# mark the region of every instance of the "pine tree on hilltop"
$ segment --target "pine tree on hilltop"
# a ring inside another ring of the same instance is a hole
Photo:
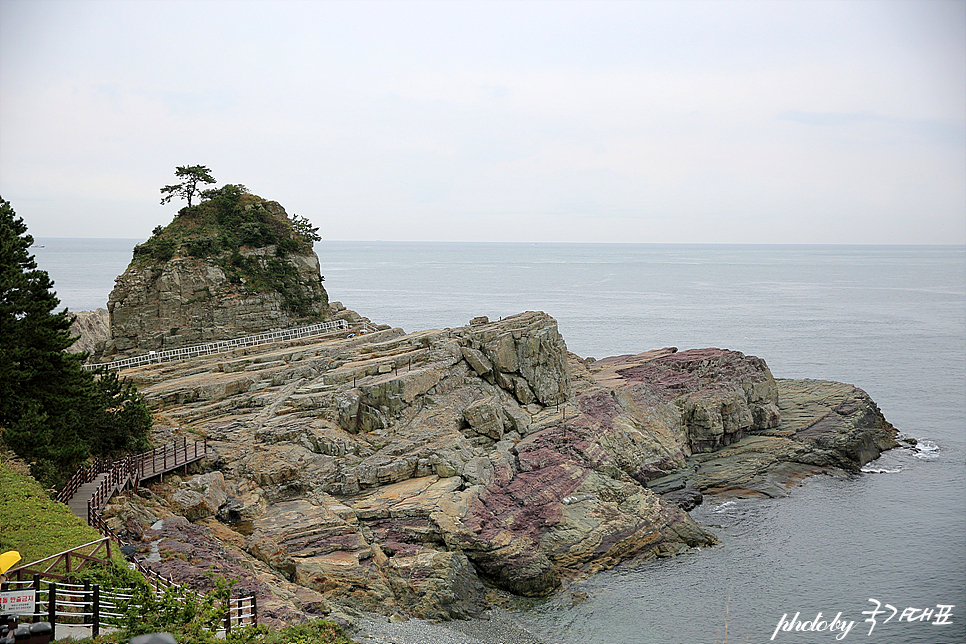
[[[73,320],[66,309],[56,313],[59,302],[47,273],[39,269],[29,250],[34,241],[22,219],[17,217],[10,203],[0,198],[0,440],[31,464],[32,474],[47,486],[61,483],[92,454],[113,454],[147,447],[151,417],[140,396],[132,386],[120,383],[114,374],[95,374],[81,369],[84,354],[72,354],[64,351],[75,342],[68,331]]]

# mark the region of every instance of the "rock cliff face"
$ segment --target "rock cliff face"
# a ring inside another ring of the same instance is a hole
[[[70,329],[71,335],[79,338],[67,351],[74,353],[86,352],[90,353],[95,351],[97,345],[110,339],[110,318],[107,309],[100,308],[94,311],[71,312],[76,318]]]
[[[101,350],[105,356],[171,349],[295,326],[327,318],[330,314],[318,258],[312,250],[311,238],[302,237],[280,205],[249,194],[236,194],[229,198],[216,198],[182,210],[172,223],[135,249],[135,258],[118,280],[108,299],[111,339]]]
[[[782,440],[781,448],[753,467],[853,467],[889,446],[893,431],[872,403],[846,386],[830,398],[828,386],[776,382],[761,359],[719,349],[678,352],[668,349],[592,362],[569,354],[552,318],[542,313],[525,313],[492,323],[479,318],[467,327],[407,334],[397,329],[331,341],[297,341],[179,364],[153,365],[129,371],[164,424],[207,436],[218,474],[154,493],[170,500],[162,504],[146,492],[119,501],[111,510],[113,527],[143,541],[145,554],[157,549],[166,573],[189,579],[224,557],[251,571],[248,579],[267,596],[259,602],[280,618],[295,609],[308,613],[346,606],[438,619],[475,615],[485,606],[489,585],[520,595],[546,595],[565,582],[623,562],[671,555],[716,541],[679,507],[683,490],[693,499],[715,482],[695,479],[695,460],[765,440]],[[225,551],[204,556],[197,530],[203,531]],[[194,525],[172,519],[152,532],[151,523],[174,515],[191,516]],[[172,555],[190,543],[197,561]],[[795,390],[792,406],[782,408],[782,392]]]

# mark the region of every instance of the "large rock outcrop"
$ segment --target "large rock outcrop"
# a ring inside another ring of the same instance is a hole
[[[95,351],[98,344],[110,340],[110,317],[107,309],[99,308],[94,311],[88,311],[70,312],[75,316],[75,320],[71,326],[70,331],[71,335],[79,339],[66,351],[73,353],[79,353],[84,352],[91,353]]]
[[[167,228],[158,227],[151,239],[135,248],[134,260],[118,279],[108,301],[111,339],[102,347],[99,355],[134,354],[178,348],[321,321],[331,315],[318,258],[312,249],[311,236],[306,236],[279,204],[242,192],[216,197],[191,208],[184,208]]]
[[[466,327],[406,334],[398,329],[334,340],[301,340],[178,364],[152,365],[124,372],[138,384],[160,420],[206,436],[217,459],[211,464],[224,476],[227,493],[209,504],[224,523],[212,535],[233,534],[234,553],[264,581],[274,574],[281,589],[303,588],[313,607],[344,605],[434,619],[473,616],[485,605],[487,583],[519,595],[545,595],[568,581],[623,562],[666,556],[716,541],[714,535],[693,522],[672,494],[686,492],[693,498],[714,485],[694,478],[695,460],[732,450],[736,455],[762,440],[785,441],[758,467],[852,467],[889,446],[893,431],[869,399],[847,393],[829,399],[827,387],[800,386],[792,407],[781,407],[782,392],[794,387],[775,380],[761,359],[721,349],[682,351],[667,349],[593,362],[568,353],[552,317],[531,312],[492,322],[479,318]],[[199,482],[171,492],[190,501]],[[177,530],[166,532],[166,547],[176,549]],[[137,532],[137,528],[117,519],[116,529]],[[138,514],[116,509],[118,518]]]

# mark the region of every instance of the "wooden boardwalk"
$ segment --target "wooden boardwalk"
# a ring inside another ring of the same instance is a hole
[[[79,487],[76,493],[68,500],[67,505],[75,515],[87,521],[88,517],[88,502],[92,497],[98,488],[109,474],[105,472],[98,475],[96,479]]]
[[[56,498],[68,506],[75,515],[82,518],[95,528],[102,529],[100,513],[113,495],[129,486],[136,487],[143,481],[183,467],[205,458],[207,451],[207,440],[188,442],[185,437],[181,442],[176,442],[116,461],[98,460],[91,466],[79,470]]]

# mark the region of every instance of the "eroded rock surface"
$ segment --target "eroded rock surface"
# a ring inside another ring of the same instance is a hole
[[[110,337],[110,317],[107,309],[101,308],[92,311],[84,311],[70,312],[75,316],[75,320],[70,329],[71,335],[79,339],[66,351],[74,353],[86,352],[90,353],[94,351],[98,343],[106,342]]]
[[[201,483],[179,483],[167,506],[206,517],[213,508],[221,522],[204,518],[213,539],[234,544],[230,555],[260,580],[276,579],[279,593],[297,606],[346,606],[437,619],[471,616],[483,609],[486,583],[519,595],[544,595],[568,581],[620,563],[672,555],[716,540],[677,506],[700,501],[701,491],[716,487],[714,481],[694,476],[696,459],[749,450],[750,441],[771,441],[770,460],[749,466],[755,471],[791,462],[810,467],[856,464],[888,445],[889,427],[869,399],[850,393],[774,379],[763,361],[734,351],[665,349],[593,362],[569,354],[552,317],[532,311],[494,322],[479,317],[466,327],[406,334],[398,329],[326,341],[302,340],[176,364],[152,365],[129,371],[163,422],[207,436],[216,471],[224,477],[225,495],[192,506]],[[132,533],[140,513],[117,508],[115,522]],[[309,599],[296,603],[294,587],[306,589]],[[648,484],[680,498],[663,500]],[[144,509],[142,522],[160,515]],[[164,539],[177,541],[175,525]],[[218,488],[215,475],[205,489]]]
[[[898,446],[896,430],[888,423],[867,393],[849,384],[818,380],[780,380],[775,380],[782,422],[778,426],[754,430],[742,439],[715,453],[697,454],[687,460],[685,466],[665,477],[652,482],[651,489],[663,493],[665,499],[687,503],[689,494],[699,493],[745,497],[763,496],[774,497],[786,496],[788,488],[809,475],[837,470],[855,472],[887,450]]]

